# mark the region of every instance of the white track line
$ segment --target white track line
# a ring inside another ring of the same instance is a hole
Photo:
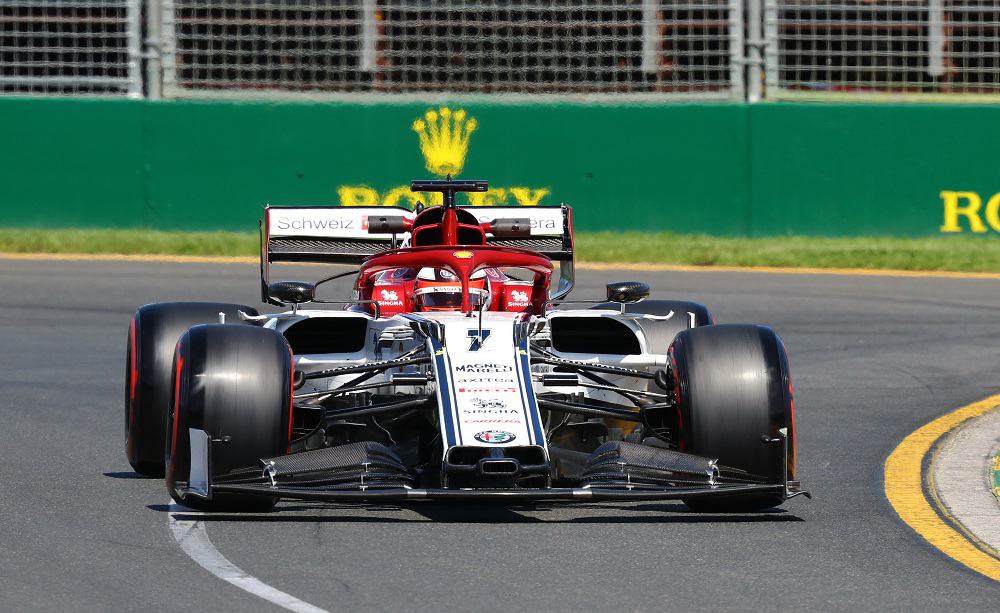
[[[171,533],[185,553],[207,571],[240,589],[285,609],[299,613],[329,613],[324,610],[266,584],[242,570],[231,562],[217,550],[209,538],[202,521],[177,518],[175,514],[188,516],[201,514],[171,502],[169,506],[168,522]]]

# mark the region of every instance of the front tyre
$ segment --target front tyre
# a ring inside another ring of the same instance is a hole
[[[293,357],[284,336],[275,330],[253,327],[214,324],[192,327],[178,342],[173,371],[174,378],[166,442],[167,488],[174,500],[189,507],[207,511],[243,511],[266,510],[274,506],[278,499],[251,495],[215,494],[207,499],[191,493],[207,475],[209,482],[226,477],[259,476],[262,469],[260,459],[285,454],[291,438]],[[210,462],[204,462],[199,445],[208,445]],[[196,454],[191,454],[194,435]]]
[[[681,423],[680,442],[682,450],[709,458],[717,458],[720,465],[742,470],[764,479],[766,483],[782,484],[795,478],[795,440],[794,407],[786,353],[780,338],[767,326],[730,324],[695,328],[679,332],[670,349]],[[684,500],[692,510],[726,512],[759,510],[777,506],[784,501],[786,495],[774,493]]]

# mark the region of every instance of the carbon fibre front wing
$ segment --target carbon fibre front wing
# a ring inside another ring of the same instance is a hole
[[[641,501],[695,499],[752,494],[783,494],[786,499],[801,495],[812,496],[800,488],[799,482],[791,481],[784,484],[723,484],[711,486],[656,488],[603,488],[483,489],[370,488],[349,490],[328,490],[320,489],[237,484],[219,484],[212,487],[213,493],[246,494],[304,500],[335,502],[400,501],[404,500],[521,502],[538,501]]]
[[[392,451],[377,443],[360,442],[263,459],[263,469],[248,467],[215,479],[201,478],[197,487],[188,487],[183,495],[210,501],[215,495],[236,494],[332,502],[397,501],[429,500],[446,501],[476,500],[512,503],[534,501],[622,501],[687,500],[741,497],[749,495],[775,495],[784,501],[804,493],[798,481],[768,482],[761,477],[719,466],[712,460],[674,451],[621,442],[605,444],[594,452],[582,477],[586,481],[577,487],[528,487],[511,484],[476,484],[469,487],[414,488],[412,477]],[[210,446],[206,443],[203,457],[206,464],[203,475],[211,474]]]

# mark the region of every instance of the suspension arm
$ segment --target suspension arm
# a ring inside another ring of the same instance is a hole
[[[539,355],[532,355],[529,361],[533,364],[538,363],[567,368],[582,372],[596,372],[637,378],[650,379],[655,379],[656,374],[634,369],[562,359],[545,352]]]
[[[346,374],[363,373],[375,373],[386,370],[399,367],[422,364],[427,364],[431,362],[431,357],[427,356],[412,358],[391,360],[371,363],[355,366],[343,367],[306,373],[302,376],[307,380],[332,377]]]
[[[325,409],[324,414],[324,419],[327,424],[341,420],[397,412],[411,409],[434,408],[435,395],[430,395],[394,402],[354,408],[336,409]],[[314,404],[309,408],[316,408]]]
[[[637,422],[641,421],[640,412],[638,411],[625,408],[605,407],[567,402],[550,399],[540,396],[536,398],[538,407],[546,410],[577,414],[592,417],[599,417],[617,419]]]

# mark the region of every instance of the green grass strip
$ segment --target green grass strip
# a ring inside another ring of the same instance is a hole
[[[79,229],[28,229],[0,228],[0,252],[17,253],[129,254],[188,255],[211,256],[255,256],[260,252],[257,233],[221,232],[190,232],[143,230]]]
[[[816,237],[730,238],[664,233],[615,232],[583,233],[576,234],[578,259],[593,262],[637,262],[712,266],[759,266],[1000,272],[1000,237],[947,236],[915,239],[882,237],[826,238]],[[0,228],[0,252],[36,253],[139,254],[254,256],[259,252],[256,233],[214,232],[174,232],[143,230],[60,229],[56,230]]]
[[[843,238],[809,237],[729,238],[698,235],[675,235],[667,233],[622,233],[603,232],[578,235],[577,245],[580,259],[594,261],[650,262],[703,265],[889,269],[977,272],[1000,272],[1000,237],[947,236],[928,238],[856,237]]]

